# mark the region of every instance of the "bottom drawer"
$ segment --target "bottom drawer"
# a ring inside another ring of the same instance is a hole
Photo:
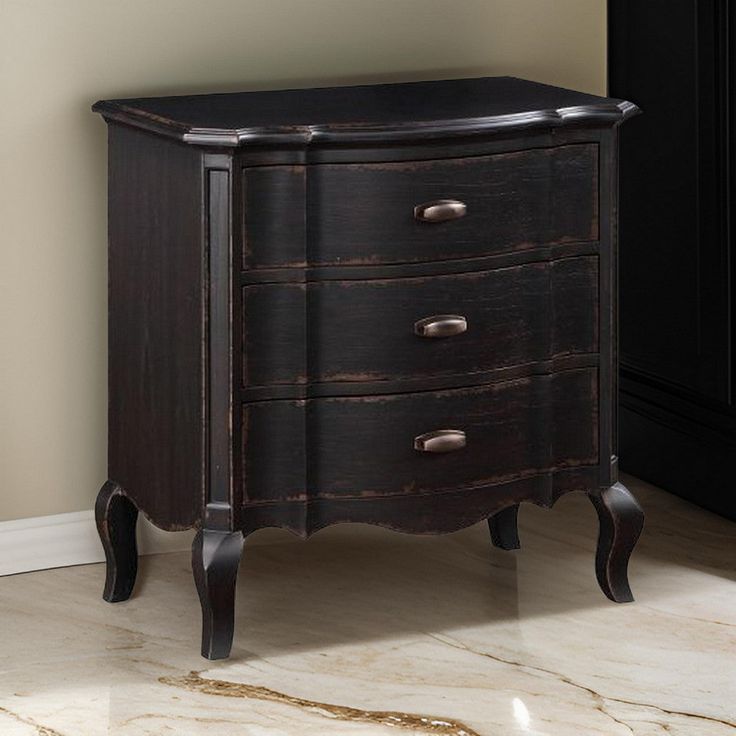
[[[522,378],[479,387],[406,394],[254,402],[243,406],[242,451],[243,501],[249,503],[295,500],[319,497],[359,497],[424,493],[460,487],[500,483],[561,468],[598,463],[598,370],[590,368]],[[455,434],[438,438],[426,435],[437,430],[455,430]]]

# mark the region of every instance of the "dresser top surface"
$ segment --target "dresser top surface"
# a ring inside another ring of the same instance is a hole
[[[616,125],[638,111],[635,105],[624,101],[601,97],[511,77],[480,78],[388,84],[109,100],[98,101],[92,108],[107,119],[145,129],[196,145],[222,146],[333,143],[359,143],[522,131],[574,125]]]

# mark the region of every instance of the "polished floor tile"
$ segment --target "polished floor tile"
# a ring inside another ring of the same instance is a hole
[[[492,549],[485,524],[442,537],[416,537],[358,525],[331,527],[304,543],[285,532],[266,529],[247,540],[238,583],[236,639],[232,659],[211,664],[198,655],[199,611],[186,553],[144,557],[134,598],[112,606],[99,599],[105,570],[100,564],[0,578],[0,735],[5,736],[124,736],[161,735],[294,736],[441,734],[445,736],[548,735],[723,736],[736,734],[736,526],[643,483],[628,479],[648,515],[645,532],[629,567],[636,603],[616,606],[601,595],[592,572],[597,518],[585,496],[566,496],[550,511],[524,505],[519,519],[523,550],[511,553]]]

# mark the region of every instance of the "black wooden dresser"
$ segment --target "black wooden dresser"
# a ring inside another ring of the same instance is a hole
[[[228,656],[233,636],[235,578],[245,535],[265,526],[284,527],[304,537],[334,522],[365,522],[413,533],[445,533],[488,519],[493,543],[505,549],[518,547],[516,520],[520,501],[550,506],[566,491],[587,491],[601,524],[596,564],[599,585],[613,601],[632,600],[625,568],[644,521],[640,507],[616,477],[616,127],[638,110],[634,105],[512,78],[483,78],[404,84],[105,101],[93,106],[109,122],[109,479],[97,496],[97,521],[107,558],[106,601],[122,601],[130,596],[136,573],[135,521],[139,510],[164,530],[198,529],[191,560],[203,610],[203,654],[213,659]]]

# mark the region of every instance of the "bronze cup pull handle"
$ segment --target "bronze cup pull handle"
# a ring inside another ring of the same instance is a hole
[[[467,329],[467,320],[464,316],[447,314],[449,315],[435,315],[427,317],[415,322],[414,327],[415,334],[421,337],[432,338],[441,338],[448,337],[464,333]]]
[[[462,218],[467,212],[467,205],[463,202],[459,200],[447,199],[442,199],[425,203],[415,206],[414,211],[414,217],[421,222],[436,223]]]
[[[437,453],[445,453],[461,449],[466,446],[466,436],[464,431],[453,429],[443,429],[431,431],[414,438],[414,448],[420,452]]]

